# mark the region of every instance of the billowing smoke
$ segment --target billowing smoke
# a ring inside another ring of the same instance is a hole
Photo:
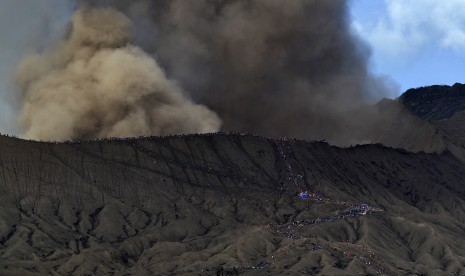
[[[192,1],[174,0],[147,10],[163,10],[153,16],[158,33],[153,50],[168,69],[169,73],[184,86],[195,92],[193,97],[216,111],[224,121],[223,129],[255,132],[269,136],[287,136],[309,138],[326,138],[343,130],[339,114],[378,97],[385,92],[383,85],[369,74],[366,63],[369,51],[350,31],[346,0],[319,1],[297,0],[290,1],[272,0],[229,1]]]
[[[312,0],[194,0],[139,0],[129,1],[115,0],[110,1],[79,1],[71,33],[57,51],[46,56],[30,57],[19,70],[23,96],[22,123],[29,137],[46,139],[85,138],[107,136],[199,132],[217,130],[220,124],[217,113],[223,122],[222,129],[228,131],[247,131],[268,136],[285,136],[336,139],[350,134],[351,122],[342,118],[347,111],[379,98],[387,93],[383,80],[372,76],[367,68],[369,49],[350,31],[347,0],[316,1]],[[193,104],[188,98],[205,106]],[[137,47],[130,45],[131,37]]]
[[[181,88],[176,83],[169,80],[154,58],[150,56],[141,49],[131,44],[131,22],[125,15],[111,8],[81,8],[73,15],[71,31],[69,35],[55,51],[41,55],[30,56],[24,60],[19,69],[17,78],[22,94],[21,124],[25,131],[25,137],[44,140],[88,138],[120,136],[172,134],[190,132],[210,132],[219,130],[220,120],[216,114],[204,106],[195,104],[184,95]]]

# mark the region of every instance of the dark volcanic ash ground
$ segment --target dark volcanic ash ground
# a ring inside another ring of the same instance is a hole
[[[42,275],[46,274],[67,275],[109,274],[122,275],[238,275],[401,275],[422,274],[429,275],[464,275],[465,168],[455,155],[446,150],[439,153],[413,153],[376,144],[339,149],[324,142],[309,142],[294,140],[276,140],[241,134],[212,134],[157,138],[119,139],[84,142],[46,143],[27,141],[6,137],[0,137],[0,186],[2,197],[0,204],[0,271],[5,275]],[[298,192],[307,192],[307,198],[299,197]]]
[[[42,142],[0,136],[0,275],[404,275],[465,275],[465,108],[464,85],[426,87],[409,90],[398,99],[373,102],[390,93],[385,81],[368,71],[369,49],[349,31],[347,1],[216,0],[182,1],[82,1],[78,1],[68,32],[57,46],[27,57],[18,69],[20,123],[26,138],[74,142]],[[310,139],[306,141],[283,138],[277,139],[239,133],[210,133],[218,130],[252,132],[271,137],[287,136]],[[206,133],[189,135],[150,137],[159,134]],[[322,138],[344,149],[322,142],[309,141]],[[108,136],[142,136],[138,138],[108,138]]]

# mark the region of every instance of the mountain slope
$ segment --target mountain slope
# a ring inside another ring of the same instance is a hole
[[[407,90],[399,99],[393,100],[384,99],[375,105],[362,107],[347,114],[347,125],[351,125],[350,134],[358,133],[352,140],[342,135],[340,140],[334,139],[330,141],[343,147],[351,144],[376,142],[394,148],[405,149],[412,152],[440,153],[447,151],[451,153],[459,160],[465,163],[465,112],[465,84],[456,83],[452,86],[439,85],[412,89]]]
[[[465,110],[465,85],[463,84],[457,83],[452,86],[440,85],[436,85],[412,89],[407,90],[400,98],[401,102],[414,114],[423,119],[430,121],[435,121],[450,118],[457,112]]]
[[[345,116],[349,122],[345,124],[351,127],[348,130],[350,138],[341,136],[339,140],[331,141],[338,145],[346,146],[360,143],[364,144],[371,143],[380,143],[389,147],[404,149],[413,152],[442,153],[446,148],[445,141],[441,135],[438,135],[436,126],[412,113],[398,100],[384,99],[375,105],[362,107],[349,113]]]
[[[6,275],[50,275],[141,274],[232,275],[236,274],[265,275],[299,275],[303,273],[324,275],[413,274],[437,275],[446,272],[452,275],[465,274],[465,168],[447,150],[441,154],[411,153],[378,145],[359,146],[343,149],[320,143],[291,140],[275,140],[243,135],[213,134],[158,138],[123,139],[68,143],[43,143],[0,137],[0,271]],[[300,191],[315,192],[306,199],[296,195]],[[365,216],[362,208],[364,203],[369,205],[369,213]]]
[[[402,104],[413,115],[420,119],[434,128],[434,136],[442,141],[443,148],[448,150],[458,159],[465,163],[465,130],[465,103],[465,84],[456,83],[452,86],[438,85],[407,90],[399,99]],[[417,141],[424,141],[421,138]]]

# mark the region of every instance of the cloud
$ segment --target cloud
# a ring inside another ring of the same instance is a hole
[[[370,26],[364,26],[359,22],[354,22],[353,27],[364,37],[369,41],[374,48],[383,53],[392,56],[411,54],[418,53],[420,49],[425,48],[438,46],[444,49],[448,49],[456,51],[461,51],[465,49],[465,1],[461,0],[450,0],[446,1],[428,0],[419,1],[415,0],[385,0],[386,12],[384,16],[380,17],[374,25]]]

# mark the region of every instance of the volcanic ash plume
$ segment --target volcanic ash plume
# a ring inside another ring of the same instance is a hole
[[[223,121],[223,130],[249,131],[268,136],[289,136],[303,138],[322,138],[330,140],[344,140],[343,135],[350,136],[354,130],[344,113],[365,104],[372,103],[388,93],[383,79],[372,76],[366,66],[370,51],[350,30],[350,19],[348,15],[348,0],[289,0],[195,0],[121,1],[115,0],[110,2],[133,18],[138,31],[136,35],[141,47],[156,54],[169,76],[177,80],[191,94],[193,99],[206,105],[219,114]],[[100,1],[106,5],[110,1]]]
[[[72,19],[71,31],[65,40],[53,52],[27,57],[19,67],[17,77],[22,99],[20,123],[24,129],[26,137],[41,140],[60,140],[120,136],[156,135],[199,132],[212,132],[218,130],[221,123],[217,115],[205,106],[196,104],[184,95],[181,88],[169,80],[154,58],[138,47],[131,44],[132,34],[132,23],[125,15],[111,8],[82,8],[77,11]]]

